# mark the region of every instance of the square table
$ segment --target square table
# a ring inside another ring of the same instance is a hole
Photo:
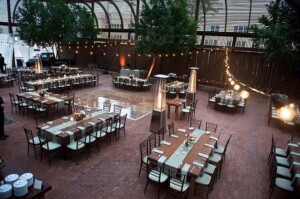
[[[170,117],[170,112],[171,106],[174,106],[175,108],[175,119],[178,120],[179,116],[179,110],[182,105],[182,104],[186,102],[186,100],[178,98],[173,99],[166,102],[168,103],[166,103],[168,106],[167,118],[169,119]]]

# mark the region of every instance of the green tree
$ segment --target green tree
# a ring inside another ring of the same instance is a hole
[[[151,54],[153,59],[152,60],[152,64],[148,74],[148,78],[149,77],[155,64],[156,56],[160,54],[181,53],[187,54],[191,48],[195,46],[196,38],[196,30],[197,26],[195,21],[191,19],[188,14],[186,0],[152,0],[149,2],[144,2],[141,13],[141,17],[140,22],[134,25],[135,29],[135,33],[137,37],[137,42],[135,48],[137,52],[145,54]]]
[[[261,22],[261,26],[256,25],[252,26],[252,29],[257,36],[254,40],[254,44],[255,46],[264,50],[266,58],[270,62],[274,61],[285,65],[294,68],[299,68],[300,58],[299,53],[300,55],[300,14],[288,4],[284,1],[277,0],[276,2],[270,2],[267,8],[269,15],[267,16],[264,15],[258,19],[260,24]]]
[[[21,39],[31,46],[35,44],[44,47],[55,46],[58,52],[60,45],[76,44],[78,42],[94,41],[94,40],[99,32],[95,27],[93,16],[91,14],[85,7],[74,4],[67,4],[65,0],[51,0],[45,4],[36,0],[24,0],[22,6],[18,10],[17,18],[18,24],[17,31]]]

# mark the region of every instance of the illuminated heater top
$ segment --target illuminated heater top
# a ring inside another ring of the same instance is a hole
[[[159,78],[158,79],[155,95],[154,104],[154,110],[157,111],[161,112],[165,110],[166,108],[166,78],[168,78],[168,76],[166,75],[156,75],[155,77]]]
[[[195,93],[196,92],[197,80],[197,70],[200,68],[194,67],[190,67],[191,71],[190,73],[190,77],[189,81],[188,88],[187,92],[191,93]]]
[[[39,56],[38,56],[37,60],[35,62],[35,72],[37,73],[41,73],[42,69],[42,63]]]

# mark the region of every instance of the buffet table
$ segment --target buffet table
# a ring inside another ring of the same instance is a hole
[[[34,188],[34,184],[29,187],[28,188],[28,193],[24,196],[21,198],[32,199],[41,199],[45,198],[45,194],[52,189],[52,186],[46,182],[44,181],[42,181],[42,187],[43,188],[39,189]],[[2,176],[1,177],[1,181],[4,180],[5,177],[11,174],[16,174],[20,175],[28,172],[21,168],[17,165],[7,160],[5,160],[5,165],[1,172]],[[36,177],[33,172],[33,177],[35,181]],[[10,198],[16,198],[18,197],[12,196]],[[39,180],[41,179],[39,178],[38,178]],[[19,196],[18,198],[20,198]]]

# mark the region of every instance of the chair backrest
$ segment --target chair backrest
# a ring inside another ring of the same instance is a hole
[[[147,139],[143,141],[139,144],[140,150],[141,161],[143,161],[143,158],[147,156],[149,154],[148,145],[148,139]]]
[[[119,117],[119,120],[120,124],[123,124],[125,128],[127,118],[127,114],[124,115]]]
[[[177,192],[179,192],[177,191],[183,192],[184,185],[186,181],[186,174],[184,174],[180,171],[182,170],[176,170],[176,171],[172,169],[168,169],[168,176],[172,178],[169,181],[169,189],[170,187],[172,191],[173,190]]]
[[[201,127],[202,120],[198,120],[194,118],[191,118],[190,123],[190,127],[194,127],[198,129],[202,128]]]
[[[157,163],[159,162],[155,161],[148,159],[147,169],[148,177],[151,181],[160,182],[161,182],[161,175],[164,170],[164,165],[159,164]]]
[[[205,131],[210,131],[215,133],[217,129],[218,125],[214,123],[208,122],[206,122],[206,126]]]
[[[106,111],[110,112],[111,104],[110,102],[104,102],[103,105],[103,110]]]
[[[161,141],[165,140],[164,139],[164,138],[166,131],[165,127],[161,127],[163,128],[160,128],[157,135],[158,135],[158,147],[160,145]]]
[[[37,126],[46,122],[47,118],[46,112],[43,112],[39,114],[34,114],[34,118]]]
[[[156,141],[156,135],[157,134],[153,133],[152,134],[148,136],[149,144],[149,153],[151,153],[152,149],[153,149],[157,146]]]
[[[31,140],[33,141],[33,137],[32,130],[28,129],[24,127],[23,127],[26,137],[28,143],[30,139]]]
[[[119,114],[121,114],[122,106],[114,104],[114,108],[113,112]]]
[[[175,134],[174,127],[174,122],[171,122],[168,126],[169,136],[172,136],[170,135]]]
[[[9,93],[9,97],[10,97],[11,104],[13,104],[13,102],[17,101],[15,99],[15,95],[13,93]]]
[[[82,105],[76,104],[74,105],[76,113],[78,111],[84,110],[84,106]]]
[[[225,145],[224,150],[224,156],[226,153],[227,147],[231,139],[232,135],[230,135]]]

